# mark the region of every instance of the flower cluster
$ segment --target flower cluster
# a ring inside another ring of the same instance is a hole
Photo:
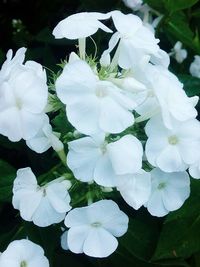
[[[48,111],[47,105],[48,87],[46,81],[46,74],[41,65],[30,60],[23,64],[26,49],[20,48],[13,59],[10,50],[0,72],[0,133],[6,136],[12,141],[25,140],[28,147],[38,153],[42,153],[52,147],[61,159],[64,165],[54,179],[48,178],[40,184],[29,167],[18,170],[13,189],[13,207],[17,209],[24,220],[31,221],[37,226],[44,227],[64,221],[67,230],[62,234],[61,243],[63,249],[68,249],[75,253],[83,253],[95,257],[107,257],[116,250],[118,243],[116,238],[125,234],[128,228],[128,217],[113,200],[107,199],[106,192],[113,191],[113,196],[120,195],[129,206],[136,210],[143,206],[154,216],[163,216],[181,207],[190,194],[190,178],[188,172],[195,178],[200,178],[200,122],[196,119],[197,113],[195,107],[199,97],[188,97],[183,89],[183,85],[168,68],[170,60],[168,54],[160,48],[154,34],[137,15],[130,14],[126,15],[117,10],[104,14],[95,12],[74,14],[59,22],[52,33],[57,38],[78,39],[79,53],[72,52],[55,81],[55,89],[51,92],[60,110],[66,113],[66,117],[62,124],[70,123],[71,135],[62,136],[52,130],[47,113],[54,113],[54,106]],[[87,56],[86,38],[96,33],[100,29],[111,35],[107,48],[98,61],[95,55]],[[31,242],[28,240],[10,245],[0,258],[4,264],[15,246],[20,246],[20,252],[24,242]],[[113,29],[108,28],[104,22],[109,19],[113,21]],[[44,256],[40,256],[43,261],[40,266],[48,266]],[[84,207],[75,205],[82,203]],[[37,248],[39,256],[41,251]]]

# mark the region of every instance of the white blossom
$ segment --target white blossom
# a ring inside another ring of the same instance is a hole
[[[51,147],[56,151],[58,151],[58,152],[64,149],[64,147],[63,143],[59,140],[58,135],[59,137],[59,133],[57,133],[53,132],[52,127],[49,122],[49,120],[47,116],[46,116],[43,127],[39,130],[39,131],[33,138],[26,141],[27,146],[34,151],[38,153],[42,153],[46,151]]]
[[[69,229],[67,235],[67,243],[69,250],[75,253],[84,253],[89,256],[102,258],[108,256],[114,252],[118,246],[118,242],[116,238],[121,236],[125,234],[127,230],[128,226],[128,217],[125,213],[120,210],[118,206],[114,201],[110,200],[101,200],[86,207],[76,208],[70,211],[67,215],[65,219],[65,224]]]
[[[66,106],[67,117],[69,121],[79,132],[90,135],[98,133],[102,131],[110,133],[118,133],[123,131],[134,123],[134,117],[131,111],[135,108],[136,104],[130,97],[130,93],[120,89],[110,81],[100,80],[93,72],[88,64],[81,60],[76,60],[71,63],[68,63],[64,68],[62,73],[56,81],[56,91],[59,98]]]
[[[195,55],[194,58],[194,60],[191,64],[189,70],[191,75],[195,77],[200,78],[200,57],[199,55]]]
[[[13,191],[13,197],[12,201],[14,208],[19,210],[22,218],[27,221],[33,221],[34,224],[41,227],[45,227],[55,223],[59,223],[65,218],[66,212],[71,209],[70,202],[70,197],[68,193],[68,189],[70,185],[68,180],[63,180],[63,177],[54,180],[48,183],[43,186],[39,186],[35,176],[30,168],[24,168],[17,171],[17,176],[14,182]]]
[[[174,48],[173,48],[171,53],[169,54],[174,57],[178,63],[182,63],[187,57],[187,51],[186,49],[182,49],[182,44],[179,40],[174,46]]]
[[[161,117],[157,116],[149,120],[145,128],[146,133],[148,137],[145,150],[146,156],[148,161],[154,166],[158,167],[162,170],[166,172],[174,172],[183,171],[187,169],[189,165],[195,163],[199,157],[200,143],[200,123],[195,119],[183,122],[174,121],[172,129],[166,128],[163,123]]]
[[[22,240],[17,240],[13,241],[9,244],[7,248],[0,256],[0,267],[37,267],[35,266],[42,267],[49,267],[49,263],[47,258],[46,258],[44,254],[44,250],[38,245],[26,239],[20,239]]]
[[[146,98],[145,100],[144,90],[142,93],[144,100],[142,104],[136,107],[136,111],[143,117],[147,119],[158,113],[162,114],[163,121],[166,127],[172,128],[172,124],[173,118],[181,122],[189,120],[194,118],[197,116],[197,112],[194,107],[197,103],[198,97],[189,98],[183,89],[183,85],[177,78],[177,77],[164,67],[148,64],[142,72],[139,71],[134,73],[134,77],[141,82],[142,80],[146,87]]]
[[[164,216],[170,212],[178,209],[184,204],[185,200],[189,197],[190,193],[190,180],[189,176],[186,172],[182,172],[166,173],[157,168],[156,168],[151,171],[152,181],[152,189],[151,194],[146,206],[149,212],[154,216],[160,217]]]
[[[110,17],[110,13],[105,14],[96,12],[81,12],[83,13],[79,13],[71,15],[66,18],[58,23],[58,25],[54,28],[53,33],[56,39],[57,38],[77,39],[81,38],[85,38],[94,34],[99,30],[97,29],[101,29],[106,32],[112,32],[109,28],[104,25],[100,20],[104,20],[109,18]]]
[[[42,126],[44,118],[44,109],[47,103],[48,89],[46,82],[46,74],[41,65],[33,61],[28,61],[24,64],[22,64],[25,56],[25,48],[20,48],[12,60],[12,52],[10,49],[7,54],[7,59],[4,63],[0,72],[0,134],[7,136],[12,141],[18,141],[22,138],[26,140],[32,138]]]
[[[117,50],[111,65],[117,65],[118,63],[121,68],[126,69],[132,68],[134,66],[138,67],[143,60],[149,60],[153,56],[160,58],[163,57],[159,53],[159,46],[156,44],[160,41],[155,38],[153,33],[146,27],[143,24],[141,20],[138,16],[131,14],[125,15],[119,11],[112,11],[112,18],[117,31],[118,32],[114,33],[109,42],[109,48],[103,52],[101,60],[105,62],[109,62],[108,58],[109,58],[111,52],[118,43]]]
[[[111,143],[107,143],[104,139],[104,136],[84,137],[74,141],[68,142],[69,148],[69,152],[67,156],[67,165],[72,171],[75,177],[80,180],[84,182],[95,181],[98,185],[109,187],[116,186],[117,180],[117,175],[122,175],[135,173],[139,171],[142,166],[142,158],[143,152],[142,145],[139,140],[135,137],[130,135],[126,135],[119,140]]]
[[[148,201],[151,191],[151,177],[150,173],[143,171],[145,170],[140,170],[138,173],[120,176],[118,178],[118,183],[117,187],[121,195],[126,202],[132,207],[137,210],[138,209]]]

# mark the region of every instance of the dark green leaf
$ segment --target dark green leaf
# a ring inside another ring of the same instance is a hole
[[[169,10],[167,11],[174,12],[180,10],[181,10],[192,7],[192,6],[198,2],[198,0],[164,0],[164,3],[165,7]]]
[[[16,176],[16,170],[10,165],[6,162],[2,160],[0,160],[0,202],[9,201],[11,198],[12,192],[12,188],[14,179]]]

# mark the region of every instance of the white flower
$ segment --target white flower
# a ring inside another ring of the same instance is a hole
[[[64,68],[62,73],[56,81],[56,91],[59,98],[66,106],[67,117],[69,121],[79,132],[90,135],[98,133],[102,131],[110,133],[118,133],[123,131],[134,123],[134,117],[131,111],[136,107],[136,103],[129,97],[130,93],[120,89],[111,82],[99,80],[99,79],[93,72],[87,63],[81,60],[76,60],[73,62],[67,64]]]
[[[170,54],[170,55],[174,56],[174,57],[178,63],[182,63],[187,57],[187,51],[186,49],[182,49],[182,43],[179,41],[177,42],[176,43]]]
[[[138,209],[148,201],[150,195],[151,189],[151,174],[142,170],[138,172],[139,173],[120,176],[119,176],[118,180],[118,184],[117,188],[125,201],[132,207],[137,210]]]
[[[189,167],[189,172],[192,177],[196,179],[200,179],[200,156],[199,159],[193,164]]]
[[[84,253],[89,256],[103,258],[101,257],[106,257],[113,253],[116,249],[118,245],[118,240],[114,237],[119,237],[125,234],[127,230],[128,226],[128,218],[126,214],[120,210],[118,206],[114,201],[110,200],[101,200],[86,207],[76,208],[68,213],[65,219],[65,224],[69,229],[67,236],[67,243],[70,250],[75,253]]]
[[[195,55],[194,58],[194,60],[191,64],[189,70],[191,75],[195,77],[200,78],[200,57],[199,55]]]
[[[190,180],[189,175],[185,172],[166,173],[157,168],[156,168],[151,171],[152,181],[152,188],[151,195],[146,205],[149,212],[154,216],[160,217],[164,216],[170,212],[178,209],[184,204],[185,200],[189,197],[190,193]]]
[[[104,137],[85,137],[68,143],[69,147],[69,152],[67,156],[67,165],[72,171],[75,177],[80,180],[84,182],[88,182],[93,180],[100,185],[108,187],[116,186],[117,178],[116,176],[119,175],[130,174],[138,172],[142,166],[142,157],[143,151],[142,146],[139,140],[133,136],[129,135],[126,135],[119,140],[109,144],[105,142]]]
[[[0,133],[8,137],[12,141],[18,141],[22,138],[26,140],[34,136],[42,126],[44,118],[44,109],[47,103],[48,89],[46,82],[46,72],[43,70],[41,65],[33,61],[28,61],[23,65],[25,49],[20,49],[18,51],[13,59],[11,59],[12,54],[11,50],[7,53],[7,59],[3,65],[0,74]]]
[[[25,168],[17,170],[17,176],[14,182],[13,191],[13,199],[12,201],[14,208],[19,210],[22,218],[27,221],[33,221],[34,224],[43,227],[48,226],[52,224],[61,222],[64,218],[66,214],[71,208],[69,204],[70,202],[70,197],[67,190],[69,187],[69,181],[63,180],[62,177],[55,180],[45,185],[40,187],[37,183],[36,177],[35,176],[30,168]]]
[[[150,119],[145,128],[146,133],[148,137],[146,144],[145,152],[148,160],[153,166],[157,166],[162,170],[166,172],[174,172],[183,171],[187,169],[189,165],[195,163],[199,157],[200,143],[200,123],[196,119],[183,122],[174,121],[172,129],[167,129],[164,125],[161,118],[157,116],[151,119]]]
[[[54,28],[53,33],[56,39],[57,38],[61,38],[76,39],[85,38],[94,34],[99,30],[97,29],[101,29],[106,32],[112,32],[111,30],[98,20],[104,20],[109,18],[110,17],[110,13],[105,14],[96,12],[81,12],[83,13],[79,13],[71,15],[66,18],[58,23],[58,25]]]
[[[117,50],[115,57],[116,62],[112,62],[112,64],[118,63],[121,68],[128,69],[140,65],[143,60],[147,58],[149,60],[152,55],[157,57],[161,57],[159,54],[159,46],[156,44],[160,41],[155,38],[153,33],[146,27],[143,24],[139,17],[132,14],[125,15],[119,11],[112,11],[112,18],[117,31],[118,32],[114,33],[109,42],[109,47],[102,55],[101,61],[110,61],[103,58],[108,58],[110,53],[114,48],[117,44],[119,42]]]
[[[38,245],[26,239],[20,239],[22,240],[17,240],[13,241],[9,244],[7,248],[0,256],[0,267],[37,267],[35,266],[42,267],[49,267],[49,263],[47,258],[46,258],[44,254],[44,250]]]
[[[161,112],[164,123],[169,129],[173,127],[172,124],[173,119],[183,122],[194,118],[197,116],[197,112],[194,107],[198,101],[198,97],[190,98],[188,97],[183,89],[183,84],[178,80],[176,76],[166,69],[160,66],[156,66],[151,64],[148,64],[143,72],[135,72],[134,76],[137,80],[142,81],[146,86],[146,100],[140,105],[136,107],[136,111],[145,118],[145,116],[149,118],[158,113]],[[144,95],[144,92],[141,93]]]
[[[33,138],[26,141],[27,146],[34,151],[38,153],[42,153],[46,151],[51,147],[56,151],[58,151],[58,152],[64,149],[64,145],[63,144],[59,139],[57,135],[59,135],[59,134],[52,131],[52,128],[49,122],[48,116],[45,116],[45,121],[43,126],[39,131]]]
[[[134,10],[135,11],[141,8],[141,7],[143,3],[143,1],[141,0],[123,0],[124,4],[128,7]]]

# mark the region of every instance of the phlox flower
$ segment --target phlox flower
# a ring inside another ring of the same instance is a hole
[[[180,122],[176,121],[173,122],[173,128],[169,130],[169,129],[165,127],[160,116],[157,116],[149,120],[145,128],[146,133],[148,137],[146,144],[145,151],[147,159],[153,166],[157,166],[162,170],[166,172],[176,172],[183,171],[187,169],[189,165],[195,163],[199,157],[200,143],[200,123],[195,119],[184,122]]]
[[[170,212],[178,209],[184,204],[185,200],[189,197],[190,193],[190,180],[189,176],[186,172],[182,172],[166,173],[157,168],[156,168],[151,171],[152,181],[152,187],[151,194],[148,201],[145,205],[150,213],[154,216],[160,217],[164,216]]]
[[[45,227],[55,223],[59,223],[63,220],[65,216],[67,211],[71,210],[70,201],[70,197],[68,191],[70,185],[69,181],[65,180],[61,177],[50,182],[43,186],[39,186],[35,176],[30,168],[24,168],[18,170],[16,179],[14,180],[13,193],[13,197],[12,201],[14,208],[19,210],[22,218],[27,221],[33,221],[34,224],[41,227]]]
[[[156,66],[149,63],[142,72],[135,72],[134,77],[138,80],[143,82],[146,86],[146,98],[141,104],[136,107],[136,111],[145,119],[149,118],[158,113],[161,113],[165,126],[169,129],[173,127],[172,123],[174,119],[181,122],[189,120],[194,118],[197,116],[197,112],[194,107],[197,103],[198,97],[189,98],[183,89],[183,85],[177,78],[177,77],[168,70],[160,66]],[[144,97],[144,90],[141,95]]]
[[[121,236],[125,234],[128,228],[128,217],[125,213],[120,210],[118,206],[114,201],[110,200],[101,200],[88,206],[74,209],[70,211],[67,215],[65,219],[65,224],[69,229],[67,235],[64,236],[67,237],[67,249],[68,249],[75,253],[84,253],[89,256],[102,258],[108,256],[114,252],[118,246],[118,242],[116,238]]]
[[[89,182],[94,180],[98,185],[109,187],[116,186],[117,180],[117,175],[131,174],[137,172],[141,169],[142,165],[142,160],[143,150],[142,145],[139,140],[135,137],[131,135],[127,135],[116,141],[111,143],[107,143],[104,138],[104,136],[84,137],[74,141],[68,143],[69,147],[69,151],[67,157],[67,165],[72,171],[75,177],[79,180],[85,182]]]
[[[44,254],[44,250],[38,245],[26,239],[20,239],[22,240],[17,240],[13,241],[9,244],[7,248],[0,256],[0,267],[37,267],[35,266],[42,267],[49,267],[49,263],[47,258],[46,258]]]
[[[48,89],[46,82],[46,74],[41,65],[33,61],[28,61],[24,64],[22,64],[25,56],[25,48],[20,48],[12,60],[12,52],[10,49],[7,54],[7,59],[4,63],[0,72],[0,134],[7,136],[10,141],[18,141],[22,138],[26,140],[32,138],[42,126],[44,118],[44,109],[47,103]]]
[[[46,151],[51,147],[56,151],[58,151],[58,152],[64,149],[64,146],[62,142],[58,139],[59,134],[52,131],[52,127],[49,122],[48,116],[44,116],[46,117],[43,126],[39,131],[33,138],[26,141],[27,146],[34,151],[38,153],[42,153]]]
[[[76,60],[67,64],[66,64],[61,75],[58,78],[55,85],[57,94],[59,98],[66,106],[67,117],[69,121],[79,132],[89,135],[98,133],[102,131],[110,133],[119,133],[123,131],[134,123],[134,118],[132,111],[137,105],[135,101],[130,96],[130,92],[122,90],[110,81],[100,80],[87,63],[81,60]]]
[[[155,38],[153,33],[149,29],[143,25],[142,20],[138,16],[131,14],[126,15],[119,11],[111,11],[112,17],[117,32],[113,34],[110,40],[108,49],[103,52],[101,59],[101,61],[105,61],[109,62],[109,60],[104,58],[109,58],[111,52],[118,43],[117,50],[112,63],[113,67],[118,64],[121,68],[126,69],[132,68],[132,67],[140,64],[145,59],[149,60],[153,56],[161,58],[159,46],[156,44],[160,41]]]

